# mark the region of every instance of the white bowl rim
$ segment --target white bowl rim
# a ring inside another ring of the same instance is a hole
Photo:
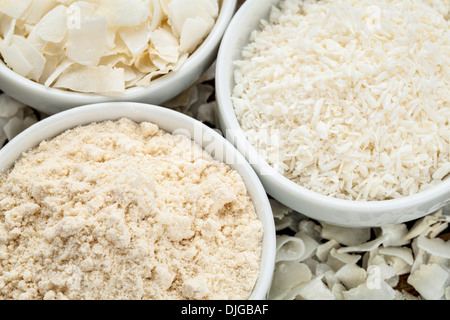
[[[417,205],[443,196],[450,195],[450,177],[442,182],[418,193],[394,199],[375,201],[355,201],[327,196],[308,189],[296,183],[279,173],[261,157],[245,137],[245,133],[240,126],[234,111],[231,95],[230,80],[226,76],[233,72],[229,70],[230,66],[221,63],[229,54],[228,48],[233,45],[238,31],[242,26],[245,16],[253,13],[254,7],[258,5],[258,0],[247,0],[239,9],[231,21],[223,37],[221,46],[218,53],[216,68],[216,96],[220,115],[227,128],[226,138],[235,145],[237,149],[242,152],[258,174],[265,172],[264,179],[281,193],[288,194],[300,200],[307,200],[321,208],[325,203],[328,208],[338,208],[345,211],[352,216],[370,215],[372,214],[379,215],[387,211]],[[330,223],[343,224],[340,220],[330,221]],[[410,221],[418,216],[409,219],[405,217],[402,222]]]
[[[152,81],[149,86],[143,87],[134,86],[127,89],[123,95],[117,96],[110,96],[93,93],[84,93],[60,89],[43,85],[20,75],[7,66],[1,58],[0,61],[0,72],[5,74],[8,77],[17,85],[24,86],[34,91],[34,93],[48,96],[54,99],[68,99],[72,101],[77,101],[76,105],[81,105],[93,103],[109,102],[114,99],[131,100],[137,100],[149,95],[149,94],[157,91],[171,83],[181,79],[192,72],[197,66],[201,64],[205,56],[209,54],[211,48],[219,42],[228,25],[235,11],[237,0],[220,0],[222,1],[218,17],[213,28],[205,39],[198,48],[194,51],[177,71],[170,72]]]
[[[261,262],[259,275],[249,300],[263,300],[267,298],[271,286],[276,254],[276,232],[270,203],[264,188],[255,172],[245,159],[232,144],[216,131],[197,120],[193,118],[174,110],[156,105],[133,102],[107,102],[75,107],[48,117],[36,123],[23,131],[0,149],[0,174],[13,166],[18,157],[13,158],[13,154],[17,153],[19,148],[21,154],[38,145],[41,141],[53,138],[65,131],[78,126],[101,121],[144,116],[147,120],[142,120],[152,122],[153,117],[162,117],[178,123],[183,123],[185,129],[190,127],[201,128],[206,135],[219,143],[227,152],[231,152],[238,160],[240,173],[250,192],[259,197],[253,200],[257,210],[258,216],[264,227]],[[154,122],[161,126],[165,126]]]

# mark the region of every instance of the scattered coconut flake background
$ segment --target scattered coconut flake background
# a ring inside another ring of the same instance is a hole
[[[27,106],[11,98],[7,95],[0,92],[0,146],[2,146],[9,140],[10,140],[27,128],[38,121],[38,114],[34,110]]]
[[[426,217],[407,223],[376,228],[342,228],[312,220],[270,198],[277,232],[277,261],[269,299],[291,300],[295,299],[306,300],[340,299],[345,300],[380,299],[429,300],[450,299],[450,246],[449,239],[450,205]],[[214,78],[215,64],[189,89],[171,101],[167,102],[165,106],[186,114],[195,118],[214,128],[220,129],[217,117],[217,105],[214,99]],[[0,147],[30,125],[46,117],[46,116],[14,100],[0,92]],[[21,7],[16,5],[15,10],[19,12]]]
[[[282,300],[291,299],[306,300],[431,300],[450,300],[450,242],[449,238],[450,206],[417,220],[406,223],[373,228],[347,228],[329,225],[325,223],[312,220],[290,209],[271,199],[277,232],[277,260],[272,287],[268,299]]]

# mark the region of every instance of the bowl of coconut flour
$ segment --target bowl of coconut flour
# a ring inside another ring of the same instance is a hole
[[[317,220],[344,226],[377,226],[410,221],[444,207],[450,200],[450,72],[450,42],[449,1],[408,1],[342,0],[338,1],[284,0],[263,1],[247,0],[235,15],[223,39],[217,61],[216,88],[221,126],[226,136],[246,157],[255,169],[269,194],[287,206]]]
[[[262,185],[251,167],[232,145],[216,132],[191,118],[166,108],[135,103],[105,103],[71,109],[40,121],[9,142],[0,152],[0,299],[151,300],[265,299],[271,282],[275,257],[275,228],[268,198]]]

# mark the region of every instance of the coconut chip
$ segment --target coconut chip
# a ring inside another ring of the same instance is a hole
[[[362,268],[355,264],[346,264],[335,273],[334,277],[348,290],[352,289],[364,283],[367,275],[367,272]]]
[[[68,21],[68,8],[63,5],[59,5],[47,13],[40,21],[36,26],[36,32],[39,37],[43,40],[47,42],[59,43],[65,38],[68,28],[67,19]]]
[[[50,11],[55,5],[55,2],[52,0],[40,0],[38,1],[32,1],[31,5],[29,6],[23,15],[22,18],[26,24],[31,25],[35,25],[42,19],[44,15]]]
[[[390,286],[381,280],[379,287],[373,288],[369,286],[365,282],[357,287],[347,291],[344,291],[343,294],[345,300],[394,300],[397,295],[396,291]]]
[[[430,234],[436,227],[436,225],[439,229],[440,224],[449,222],[449,216],[443,215],[443,208],[421,219],[417,220],[413,226],[409,231],[403,238],[406,240],[415,238],[421,235],[426,236]]]
[[[276,238],[276,249],[277,253],[276,257],[276,261],[296,261],[301,262],[303,257],[305,253],[305,245],[302,239],[285,235],[283,235]]]
[[[218,119],[217,108],[217,104],[214,100],[214,87],[210,82],[214,80],[215,64],[214,62],[199,79],[189,88],[176,97],[163,104],[165,107],[170,108],[190,116],[215,128],[220,129],[220,125]]]
[[[149,18],[150,14],[149,8],[144,1],[138,0],[99,0],[98,3],[98,9],[99,15],[107,17],[108,21],[108,25],[112,27],[127,27],[140,25],[143,22]]]
[[[417,247],[425,251],[432,255],[438,256],[445,259],[449,259],[450,262],[450,239],[449,241],[445,241],[441,239],[437,238],[432,239],[421,236],[420,235],[417,239]]]
[[[11,140],[20,133],[24,130],[38,121],[36,116],[32,109],[25,105],[11,98],[5,94],[0,94],[0,147],[4,145],[6,141]]]
[[[292,290],[292,288],[299,284],[304,283],[308,281],[312,278],[312,274],[308,266],[302,263],[294,262],[290,262],[284,261],[278,263],[275,268],[273,278],[273,284],[269,295],[269,299],[276,300],[286,299],[287,293]]]
[[[408,283],[412,285],[420,294],[424,299],[429,300],[435,300],[442,299],[444,296],[446,285],[448,286],[449,272],[436,264],[427,265],[423,263],[408,279]]]
[[[370,228],[351,228],[343,227],[322,223],[322,228],[321,230],[323,239],[336,239],[340,243],[346,245],[351,245],[360,244],[366,241],[370,238]]]
[[[14,19],[18,19],[22,18],[24,14],[32,2],[32,0],[4,0],[0,2],[0,12],[5,14],[13,18]]]
[[[396,271],[396,275],[401,275],[406,274],[411,272],[411,267],[414,261],[414,258],[411,249],[406,247],[391,247],[387,248],[378,248],[378,250],[373,253],[374,258],[370,262],[371,265],[379,264],[383,263],[393,267]],[[379,259],[379,261],[376,260]]]
[[[290,293],[290,296],[298,300],[335,300],[336,298],[330,290],[324,283],[322,280],[322,277],[315,277],[315,278],[294,288]]]
[[[120,37],[127,47],[130,52],[133,56],[137,56],[141,54],[148,47],[148,43],[150,39],[151,31],[151,27],[149,22],[145,22],[140,25],[136,26],[126,27],[120,28],[119,33],[118,31]]]
[[[17,53],[21,56],[28,62],[30,66],[30,71],[25,75],[32,80],[38,81],[42,75],[46,62],[45,57],[33,46],[23,37],[21,36],[14,35],[11,41],[11,45],[18,49]]]
[[[66,55],[75,62],[82,65],[91,66],[97,66],[103,56],[105,56],[107,49],[107,21],[105,17],[96,17],[87,19],[81,22],[79,28],[69,30],[66,46]]]
[[[76,65],[72,65],[60,75],[53,87],[60,88],[69,89],[74,91],[90,93],[99,93],[113,95],[123,94],[125,92],[124,79],[124,69],[114,69],[116,68],[102,66],[94,67]]]

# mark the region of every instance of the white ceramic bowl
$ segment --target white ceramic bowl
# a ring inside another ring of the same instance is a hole
[[[227,139],[235,145],[245,156],[259,176],[268,193],[280,202],[301,213],[314,219],[341,226],[358,227],[379,226],[400,223],[413,220],[422,217],[439,209],[450,203],[450,178],[430,189],[414,195],[392,200],[381,201],[361,202],[338,199],[313,192],[291,181],[277,172],[259,157],[255,149],[246,141],[244,132],[240,127],[233,109],[231,98],[234,85],[233,70],[233,61],[241,58],[241,51],[247,43],[251,32],[259,27],[260,18],[268,18],[271,6],[278,4],[279,0],[262,1],[256,0],[247,0],[234,16],[223,38],[216,63],[216,92],[219,109],[219,117],[222,129]]]
[[[181,113],[162,107],[138,103],[115,102],[96,104],[74,108],[49,117],[37,123],[21,133],[8,143],[0,152],[0,173],[11,168],[22,153],[38,145],[41,141],[53,138],[69,129],[94,122],[109,120],[117,120],[124,117],[137,122],[148,121],[159,125],[160,129],[171,133],[175,132],[188,136],[199,144],[217,160],[227,163],[241,175],[247,187],[256,209],[257,214],[263,225],[264,232],[262,247],[262,256],[260,274],[250,300],[262,300],[266,299],[271,283],[273,273],[276,250],[275,227],[271,207],[266,193],[260,181],[252,168],[244,158],[223,136],[196,120]]]
[[[169,73],[155,80],[147,87],[133,87],[126,90],[125,94],[119,97],[113,97],[94,94],[87,94],[46,87],[19,75],[6,66],[0,58],[0,89],[12,97],[40,111],[49,115],[75,107],[90,104],[117,101],[127,101],[148,103],[160,105],[181,93],[191,86],[207,69],[215,60],[221,39],[236,9],[236,0],[221,0],[221,5],[219,16],[213,29],[204,41],[178,71]]]

